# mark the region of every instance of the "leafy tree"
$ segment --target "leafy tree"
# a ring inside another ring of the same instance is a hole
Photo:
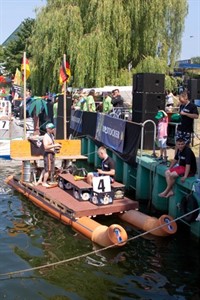
[[[3,63],[4,57],[4,50],[1,44],[0,47],[0,63]]]
[[[6,68],[9,73],[14,74],[17,67],[18,69],[20,65],[21,65],[23,56],[23,52],[26,51],[28,57],[32,56],[31,55],[30,51],[29,53],[30,38],[33,28],[35,20],[29,18],[24,20],[20,26],[20,27],[16,34],[16,38],[15,38],[8,43],[4,50],[4,60],[6,64],[5,65]]]
[[[200,56],[196,57],[192,57],[191,60],[193,64],[200,64]]]
[[[66,59],[70,62],[73,79],[72,85],[76,86],[97,86],[125,84],[130,84],[131,79],[130,64],[134,68],[144,63],[144,58],[150,57],[154,58],[158,57],[173,69],[174,64],[181,50],[181,38],[184,27],[184,20],[188,10],[187,0],[154,0],[150,1],[142,0],[70,0],[66,1],[60,0],[47,0],[47,5],[40,10],[37,15],[36,22],[31,40],[30,50],[33,56],[32,63],[32,87],[36,93],[44,93],[49,86],[51,90],[56,92],[58,88],[59,67],[64,53],[68,54]],[[154,72],[151,68],[154,64],[149,61],[148,66],[150,72]]]

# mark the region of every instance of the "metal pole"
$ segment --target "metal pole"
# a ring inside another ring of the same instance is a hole
[[[66,80],[64,83],[64,95],[63,99],[64,103],[63,108],[63,117],[65,118],[63,118],[64,134],[64,140],[68,139],[67,138],[67,112],[66,97]],[[66,67],[66,54],[64,54],[63,59],[65,69]]]
[[[23,78],[24,80],[23,79],[24,83],[24,140],[26,140],[26,52],[24,52],[23,59]]]

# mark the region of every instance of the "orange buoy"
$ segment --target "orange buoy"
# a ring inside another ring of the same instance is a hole
[[[161,236],[165,236],[173,234],[177,231],[177,225],[176,223],[171,216],[167,215],[163,215],[158,219],[154,217],[149,216],[140,212],[136,210],[131,210],[121,214],[117,215],[124,221],[131,224],[144,231],[152,231],[150,232],[152,235]]]
[[[92,234],[92,241],[98,244],[100,244],[105,247],[112,245],[121,246],[125,245],[128,238],[127,234],[124,228],[119,225],[115,224],[114,224],[110,226],[109,227],[101,225],[94,230]]]

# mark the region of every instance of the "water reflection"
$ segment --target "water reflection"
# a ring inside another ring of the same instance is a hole
[[[14,169],[9,166],[4,168],[0,175],[0,183],[1,191],[7,191],[0,194],[1,199],[0,214],[0,236],[1,240],[0,255],[1,262],[0,267],[0,274],[4,273],[32,268],[65,260],[65,263],[37,270],[10,276],[0,276],[0,299],[25,299],[29,300],[34,299],[82,299],[92,300],[121,299],[154,299],[162,300],[181,299],[196,300],[200,299],[199,281],[200,277],[199,244],[192,242],[187,233],[182,229],[174,236],[162,238],[149,235],[129,242],[125,246],[104,251],[83,236],[73,231],[71,227],[65,226],[38,209],[25,198],[5,185],[4,180]],[[127,224],[123,224],[128,233],[129,237],[134,237],[141,233]],[[114,217],[100,219],[100,223],[108,225],[114,222],[121,223]],[[67,262],[67,260],[76,256],[77,259]],[[18,171],[18,166],[13,167]],[[96,249],[96,253],[90,254]],[[81,257],[84,253],[86,257]]]

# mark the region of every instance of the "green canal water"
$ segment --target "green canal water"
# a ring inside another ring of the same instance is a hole
[[[164,300],[181,299],[196,300],[200,299],[200,260],[199,243],[190,238],[188,230],[179,226],[177,234],[173,236],[162,238],[150,236],[139,237],[129,242],[123,247],[115,249],[111,249],[82,257],[81,256],[91,252],[96,249],[93,243],[72,230],[69,226],[65,226],[37,208],[24,197],[12,189],[4,183],[6,177],[19,170],[19,166],[8,161],[0,161],[0,287],[0,299],[15,300],[38,300],[42,299],[61,300],[67,299],[80,300],[102,300],[106,299],[121,300],[137,299],[154,300]],[[19,271],[69,259],[74,257],[80,257],[70,262],[39,270],[19,273],[15,275],[6,275],[10,272]],[[139,232],[130,226],[125,225],[111,216],[97,220],[108,225],[116,222],[124,226],[128,233],[129,238],[138,236]]]

